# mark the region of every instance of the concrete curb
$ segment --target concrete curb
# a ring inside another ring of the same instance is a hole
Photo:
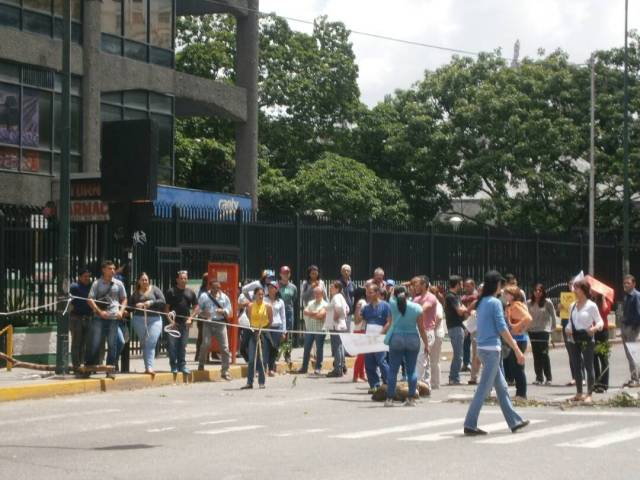
[[[174,374],[167,372],[158,373],[153,376],[145,374],[118,374],[115,379],[103,378],[50,380],[49,382],[32,385],[16,385],[5,387],[0,387],[0,402],[49,398],[53,397],[86,393],[95,393],[133,390],[145,388],[204,382],[222,381],[220,367],[201,371],[192,371],[190,375]],[[234,380],[245,378],[247,373],[247,365],[231,365],[229,372]],[[289,373],[294,372],[302,366],[301,362],[297,361],[291,364],[291,371],[285,362],[278,362],[277,367],[277,373]],[[353,368],[355,358],[349,356],[346,363],[349,368]]]

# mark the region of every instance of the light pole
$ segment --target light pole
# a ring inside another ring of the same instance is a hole
[[[68,298],[69,291],[70,251],[70,136],[71,123],[70,110],[70,87],[71,75],[70,62],[71,40],[71,0],[63,0],[63,33],[62,66],[62,137],[59,190],[60,196],[58,214],[58,250],[57,283],[58,311],[56,353],[56,374],[60,375],[66,373],[68,369],[69,343],[69,318],[64,300]]]
[[[595,54],[592,54],[590,62],[591,78],[591,89],[590,124],[590,174],[589,181],[590,185],[589,196],[589,254],[588,271],[590,275],[594,276],[595,272],[594,264],[595,262],[595,190],[596,186],[595,179],[595,93],[595,65],[596,59]]]
[[[623,207],[623,274],[630,274],[629,246],[630,198],[629,169],[629,135],[628,128],[629,106],[628,79],[628,0],[625,0],[625,28],[624,51],[624,116],[623,139],[623,160],[624,168],[623,172],[624,178]]]

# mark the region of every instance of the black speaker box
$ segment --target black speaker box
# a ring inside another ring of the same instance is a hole
[[[101,187],[102,199],[107,202],[151,201],[157,199],[157,170],[159,155],[159,138],[157,124],[150,119],[104,122],[102,128]]]

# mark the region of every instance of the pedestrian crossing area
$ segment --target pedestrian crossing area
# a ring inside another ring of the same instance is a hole
[[[249,434],[282,439],[323,436],[327,440],[345,442],[378,439],[414,444],[454,441],[461,441],[487,445],[522,444],[541,442],[549,446],[564,447],[575,449],[594,449],[617,446],[626,442],[631,442],[640,438],[640,419],[631,412],[627,422],[620,422],[619,415],[623,412],[594,412],[593,416],[584,413],[568,412],[546,413],[545,418],[530,418],[531,426],[513,435],[508,428],[499,411],[483,412],[484,422],[478,426],[488,432],[488,436],[474,437],[464,437],[462,430],[462,418],[458,417],[441,418],[423,421],[397,423],[376,428],[345,432],[340,432],[338,427],[328,427],[289,429],[280,429],[266,423],[257,423],[243,424],[243,419],[223,419],[200,422],[197,429],[189,432],[198,435],[209,435],[221,437],[228,435],[245,435]],[[145,430],[151,434],[173,434],[177,428],[189,428],[185,425],[158,428]],[[615,422],[608,421],[607,416],[611,417]],[[628,426],[636,422],[638,426]]]

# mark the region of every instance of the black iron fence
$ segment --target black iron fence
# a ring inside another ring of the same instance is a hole
[[[133,247],[130,279],[139,271],[146,271],[156,285],[164,289],[169,287],[178,269],[187,269],[194,278],[206,270],[208,261],[238,261],[242,280],[257,278],[262,269],[290,265],[296,283],[304,279],[307,265],[318,265],[324,278],[337,278],[341,264],[351,264],[354,279],[367,279],[378,265],[384,269],[388,278],[407,279],[416,274],[426,274],[437,283],[443,283],[452,273],[481,280],[485,270],[494,269],[515,274],[527,291],[536,281],[558,288],[579,271],[586,270],[588,258],[587,238],[585,233],[547,234],[508,231],[462,224],[457,231],[450,225],[402,225],[374,223],[364,218],[341,224],[313,216],[278,218],[250,212],[231,213],[213,209],[158,205],[146,233],[147,243]],[[55,301],[55,268],[57,228],[55,221],[43,217],[41,208],[0,206],[0,311],[13,311]],[[72,224],[71,250],[72,272],[87,265],[97,276],[101,259],[108,258],[123,262],[129,261],[122,244],[115,240],[109,223],[87,223]],[[622,260],[620,236],[615,232],[599,232],[596,239],[595,271],[598,278],[620,290]],[[50,308],[10,318],[17,325],[49,325],[55,323],[55,308]],[[640,240],[635,238],[631,250],[632,272],[640,272]]]

